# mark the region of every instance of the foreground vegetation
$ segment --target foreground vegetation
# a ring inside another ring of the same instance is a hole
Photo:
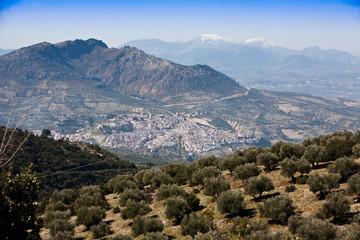
[[[241,239],[292,239],[296,236],[300,239],[360,239],[360,205],[358,201],[360,194],[360,131],[354,133],[343,131],[328,135],[304,140],[301,144],[279,142],[268,148],[252,147],[221,158],[209,156],[187,165],[180,163],[170,163],[154,170],[150,166],[139,168],[135,174],[120,174],[110,180],[106,184],[85,186],[80,189],[67,189],[54,191],[44,206],[44,212],[38,216],[37,229],[42,226],[41,235],[44,239],[104,238],[109,239]],[[2,190],[7,188],[3,181]],[[23,189],[30,192],[37,189]]]

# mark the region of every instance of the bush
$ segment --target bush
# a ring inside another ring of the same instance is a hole
[[[128,218],[132,219],[140,215],[140,216],[145,215],[151,212],[152,210],[145,202],[141,201],[142,202],[137,202],[133,200],[129,200],[126,202],[126,206],[121,211],[121,217],[124,219],[128,219]]]
[[[234,178],[244,180],[249,178],[252,177],[258,176],[261,172],[261,170],[256,164],[252,163],[247,163],[249,164],[241,165],[235,168],[234,173]]]
[[[77,218],[76,222],[78,225],[82,224],[86,226],[86,228],[90,228],[90,226],[99,224],[106,215],[105,212],[105,210],[100,207],[96,206],[93,206],[89,207],[83,207],[78,210],[77,214]]]
[[[359,196],[360,194],[360,173],[358,173],[353,175],[352,175],[347,182],[347,188],[346,190],[349,195],[353,195],[354,194]]]
[[[217,167],[213,166],[209,166],[199,170],[193,173],[189,184],[194,185],[204,184],[204,179],[207,178],[219,176],[221,173],[221,172]]]
[[[113,208],[113,213],[115,214],[120,213],[121,209],[117,206]]]
[[[158,189],[156,193],[156,196],[158,200],[162,200],[173,196],[184,196],[187,194],[185,190],[182,189],[182,188],[175,184],[171,184],[173,185],[161,185]]]
[[[320,192],[320,198],[324,197],[326,193],[330,193],[331,189],[337,188],[340,186],[339,181],[341,177],[340,174],[336,174],[332,173],[320,175],[317,173],[314,174],[309,176],[307,183],[308,183],[310,191],[314,193]]]
[[[166,218],[170,219],[175,218],[175,224],[178,224],[186,214],[190,213],[191,210],[186,201],[186,200],[181,197],[171,197],[166,200],[166,205],[165,212]]]
[[[162,233],[158,232],[149,232],[151,233],[147,233],[142,239],[143,240],[167,240],[170,238]]]
[[[185,236],[185,235],[189,235],[193,237],[199,232],[204,233],[208,232],[207,231],[206,222],[204,216],[202,215],[199,216],[194,213],[193,213],[189,215],[185,215],[181,222],[180,227],[181,225],[181,234]]]
[[[339,173],[341,176],[341,180],[345,180],[349,178],[352,175],[359,171],[359,164],[357,164],[354,160],[347,157],[343,157],[338,159],[336,161],[328,167],[328,171],[331,173]]]
[[[163,184],[171,184],[173,183],[173,179],[169,176],[171,175],[165,173],[161,171],[156,171],[151,181],[151,187],[152,189],[156,189],[160,187]]]
[[[296,189],[295,185],[289,185],[291,186],[286,186],[285,188],[285,192],[289,193],[290,192],[294,192]]]
[[[336,239],[336,234],[337,230],[335,226],[325,221],[325,222],[315,218],[308,217],[304,218],[297,216],[291,216],[288,221],[289,231],[294,234],[295,234],[305,240],[327,240]]]
[[[167,174],[172,178],[174,183],[176,183],[180,185],[186,184],[187,180],[186,175],[186,165],[183,163],[168,163],[168,164],[161,167],[160,170]]]
[[[90,229],[93,235],[94,239],[102,238],[103,237],[112,233],[111,228],[110,230],[110,225],[105,223],[99,223],[98,225],[90,227],[92,228]]]
[[[125,206],[128,200],[140,201],[143,200],[143,196],[142,195],[138,189],[130,189],[126,188],[124,192],[120,194],[120,201],[119,199],[120,206]]]
[[[232,219],[232,226],[230,230],[230,234],[232,235],[239,236],[243,238],[249,235],[253,232],[260,231],[268,231],[269,228],[267,224],[258,219],[254,221],[250,222],[250,219],[247,217],[237,217]]]
[[[321,147],[316,145],[312,145],[307,148],[302,157],[304,159],[310,163],[314,166],[316,166],[320,163],[325,161],[325,157],[326,151],[325,147]]]
[[[126,188],[130,188],[133,189],[138,188],[138,187],[133,176],[131,175],[119,175],[114,178],[110,179],[104,186],[106,193],[119,193],[123,192]]]
[[[270,171],[274,170],[278,167],[279,163],[279,159],[277,155],[273,153],[269,152],[262,152],[264,153],[260,153],[257,157],[257,163],[264,166],[265,167],[264,170],[266,171]]]
[[[230,156],[226,156],[220,160],[219,165],[220,169],[225,170],[229,170],[229,171],[231,175],[235,168],[241,165],[245,164],[245,160],[243,157],[239,156],[234,156],[228,155]]]
[[[162,232],[164,227],[164,225],[161,220],[157,218],[153,218],[145,216],[141,216],[135,218],[131,227],[132,229],[133,235],[136,237],[142,234],[145,234],[149,232]]]
[[[265,200],[263,205],[259,205],[258,208],[259,208],[260,216],[263,217],[271,218],[278,221],[286,221],[293,213],[294,208],[292,205],[292,199],[287,196],[283,195],[279,195],[266,200]]]
[[[254,197],[255,199],[255,195],[258,194],[260,195],[257,197],[261,197],[262,193],[266,191],[270,191],[274,189],[274,186],[272,182],[268,177],[264,176],[260,176],[258,177],[252,177],[245,181],[244,185],[245,193]]]
[[[217,176],[219,177],[205,178],[204,181],[204,192],[202,192],[206,195],[216,197],[220,195],[223,191],[226,191],[230,189],[230,185],[228,181],[222,176]]]
[[[343,193],[331,193],[326,197],[326,201],[325,202],[319,210],[318,212],[318,216],[323,219],[334,217],[334,221],[337,221],[345,217],[350,211],[350,203]]]
[[[239,191],[235,192],[229,191],[225,191],[227,192],[223,192],[217,200],[216,203],[217,203],[217,207],[220,212],[224,214],[227,213],[231,216],[239,215],[240,214],[244,212],[245,206],[244,198],[241,192]]]

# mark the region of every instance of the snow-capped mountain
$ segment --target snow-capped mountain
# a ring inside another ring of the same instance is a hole
[[[128,42],[124,45],[134,46],[150,54],[170,60],[179,63],[188,65],[199,64],[205,64],[233,78],[243,85],[249,87],[280,91],[288,91],[308,93],[328,97],[342,97],[360,99],[359,90],[360,92],[360,58],[352,55],[346,52],[335,50],[324,50],[317,47],[310,47],[300,51],[288,49],[277,45],[262,38],[258,37],[239,42],[233,40],[216,34],[204,34],[190,40],[174,42],[167,42],[156,39],[145,39]]]

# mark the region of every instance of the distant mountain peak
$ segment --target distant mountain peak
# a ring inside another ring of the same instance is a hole
[[[203,34],[198,37],[201,41],[201,42],[205,42],[220,41],[232,42],[234,41],[230,38],[228,38],[215,34]]]
[[[258,37],[254,37],[256,38],[249,39],[245,41],[244,40],[244,44],[253,46],[269,48],[270,47],[274,47],[275,45],[274,43],[270,42],[267,41],[262,38]]]

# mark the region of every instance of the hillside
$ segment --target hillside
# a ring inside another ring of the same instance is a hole
[[[359,99],[358,93],[360,88],[358,81],[360,74],[359,70],[360,62],[360,58],[349,53],[336,50],[335,49],[327,50],[312,46],[302,50],[294,50],[282,47],[268,42],[261,38],[256,38],[241,42],[237,42],[215,35],[209,34],[205,34],[187,41],[167,42],[156,39],[143,39],[131,41],[124,44],[138,48],[150,54],[183,64],[205,64],[227,75],[236,80],[242,85],[253,88],[280,91],[298,92],[327,97],[335,97],[355,99]]]
[[[250,145],[274,142],[278,140],[299,141],[309,137],[344,129],[355,131],[360,127],[360,102],[341,99],[327,99],[303,94],[275,92],[246,88],[239,85],[232,79],[205,65],[184,66],[149,55],[133,47],[109,48],[100,40],[90,39],[61,42],[57,44],[41,43],[14,51],[0,57],[0,82],[2,86],[0,90],[0,124],[5,125],[11,111],[13,115],[13,122],[19,122],[22,116],[27,115],[21,128],[40,132],[44,129],[50,129],[57,138],[68,138],[72,141],[96,142],[106,148],[125,148],[145,154],[161,152],[170,155],[179,154],[179,137],[181,137],[182,157],[197,157],[212,152],[221,155]]]
[[[45,135],[37,136],[26,131],[16,130],[12,137],[11,136],[14,130],[8,130],[6,135],[5,144],[1,144],[2,148],[6,143],[10,139],[9,145],[5,148],[5,159],[8,159],[25,138],[27,138],[20,150],[11,161],[10,167],[15,173],[19,172],[20,168],[33,164],[33,169],[42,183],[41,194],[48,194],[54,191],[55,189],[60,190],[66,188],[79,188],[85,185],[99,184],[103,184],[118,174],[132,173],[137,171],[135,164],[118,158],[113,154],[94,145],[81,143],[72,143],[64,139],[57,141]],[[1,126],[0,131],[0,139],[3,140],[5,128]]]
[[[88,208],[97,207],[104,210],[104,216],[94,222],[98,227],[84,226],[76,216],[62,218],[59,214],[57,218],[76,223],[75,237],[89,239],[101,236],[114,237],[110,239],[150,239],[186,239],[216,239],[295,239],[358,239],[360,235],[359,217],[360,207],[358,200],[359,193],[358,182],[360,178],[360,143],[359,132],[354,133],[344,131],[305,140],[300,144],[279,142],[268,148],[251,148],[239,151],[220,159],[211,156],[203,158],[188,165],[174,163],[163,166],[158,170],[148,169],[142,170],[134,175],[120,175],[100,187],[90,187],[71,193],[76,204],[64,203],[73,211],[83,211],[79,206],[85,207],[84,197],[91,192],[104,192],[108,194],[102,197],[101,204],[87,205]],[[53,205],[71,191],[58,192],[51,197],[45,216],[51,216]],[[42,230],[42,237],[49,236],[49,230]],[[262,179],[262,183],[254,184],[258,179]],[[145,235],[146,231],[157,232]]]

